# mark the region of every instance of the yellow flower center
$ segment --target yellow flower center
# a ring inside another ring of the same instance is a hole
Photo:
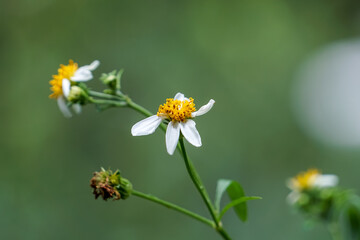
[[[62,82],[64,78],[69,79],[73,76],[75,72],[78,68],[78,64],[73,62],[73,60],[69,60],[69,64],[67,65],[65,65],[61,64],[59,70],[58,68],[58,73],[59,74],[51,76],[54,78],[49,82],[51,87],[50,89],[54,92],[48,97],[53,98],[57,98],[63,95],[62,86]]]
[[[191,118],[191,113],[195,111],[196,111],[195,106],[194,102],[193,104],[194,99],[190,98],[189,100],[179,101],[181,100],[175,100],[172,98],[168,98],[164,104],[159,106],[158,113],[157,111],[157,116],[169,118],[172,121],[178,121],[178,122],[182,121],[183,122],[187,120],[185,119]]]
[[[303,190],[311,188],[313,186],[316,179],[316,177],[321,173],[316,169],[309,169],[308,171],[299,173],[296,177],[291,180],[294,187],[299,190]]]

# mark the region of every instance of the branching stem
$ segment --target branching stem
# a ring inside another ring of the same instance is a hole
[[[193,218],[209,225],[213,228],[222,236],[224,240],[231,240],[231,238],[224,229],[219,219],[218,214],[214,207],[206,190],[193,164],[189,158],[186,151],[182,134],[179,139],[179,143],[177,147],[181,154],[183,158],[188,172],[190,177],[196,188],[200,194],[206,206],[209,211],[213,221],[210,220],[188,210],[171,203],[165,201],[158,198],[154,196],[142,193],[134,190],[133,195],[140,197],[144,199],[152,201],[187,215]],[[91,91],[89,93],[90,96],[89,101],[96,104],[105,104],[117,107],[127,107],[131,108],[147,117],[154,115],[148,110],[132,101],[128,96],[124,95],[113,95]],[[163,122],[159,127],[166,133],[166,126]],[[101,99],[95,99],[91,97],[96,97]]]

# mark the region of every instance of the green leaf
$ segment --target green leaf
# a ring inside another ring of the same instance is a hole
[[[245,195],[244,191],[242,187],[238,182],[234,181],[233,180],[229,186],[228,185],[227,191],[228,195],[232,201],[236,200],[240,198],[245,197]],[[247,220],[247,206],[246,202],[241,202],[243,203],[234,206],[234,209],[238,217],[244,222]]]
[[[231,208],[246,202],[250,200],[263,199],[260,197],[253,196],[251,197],[242,197],[231,202],[224,207],[219,215],[219,220],[221,220],[221,219],[226,212]],[[246,217],[248,216],[245,216],[245,220],[238,215],[242,221],[246,221]]]
[[[220,204],[222,196],[231,183],[232,181],[233,180],[221,179],[219,181],[218,179],[217,185],[215,199],[215,208],[219,213],[220,209]]]
[[[218,180],[215,198],[215,207],[217,211],[221,213],[219,215],[219,219],[231,208],[233,207],[235,212],[239,218],[240,219],[245,222],[247,219],[247,203],[245,203],[249,200],[258,199],[262,199],[259,197],[246,197],[244,191],[242,187],[238,182],[231,180],[223,179],[219,179],[221,180]],[[225,206],[223,210],[220,212],[220,206],[221,198],[226,190],[228,195],[231,200],[231,202]]]

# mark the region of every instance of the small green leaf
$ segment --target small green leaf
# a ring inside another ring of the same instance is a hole
[[[242,187],[238,182],[234,181],[233,180],[229,186],[228,185],[227,191],[228,195],[232,201],[236,200],[240,198],[245,197],[245,195],[244,191]],[[247,206],[246,201],[234,206],[234,210],[239,218],[244,222],[247,220]]]
[[[254,197],[242,197],[231,202],[224,207],[219,215],[219,220],[221,220],[221,219],[226,212],[231,208],[246,202],[250,200],[262,199],[261,197],[257,197],[253,196]],[[246,217],[245,215],[245,220],[238,214],[238,215],[241,219],[241,220],[246,221]]]
[[[222,196],[231,183],[232,181],[233,180],[221,179],[219,181],[218,179],[217,185],[215,199],[215,207],[217,211],[220,211],[220,204]]]
[[[241,185],[237,182],[232,180],[225,179],[221,179],[219,180],[218,180],[215,198],[215,207],[217,211],[221,213],[219,215],[219,219],[231,208],[233,207],[235,212],[239,218],[240,219],[245,222],[247,219],[247,203],[245,203],[249,200],[258,199],[262,199],[259,197],[246,197],[243,189]],[[223,210],[220,212],[220,206],[221,198],[226,190],[228,195],[231,200],[231,202],[225,206]]]

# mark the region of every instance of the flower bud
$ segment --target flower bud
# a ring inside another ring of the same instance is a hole
[[[109,73],[103,73],[101,77],[100,78],[101,81],[105,84],[109,84],[114,81],[116,80],[116,70],[113,71]]]
[[[82,103],[86,102],[85,101],[88,97],[87,93],[80,87],[78,86],[72,86],[70,90],[69,96],[67,98],[70,102],[74,103],[78,103],[78,102]]]
[[[103,73],[100,79],[105,85],[108,85],[109,89],[112,93],[119,91],[120,91],[121,87],[120,82],[123,71],[122,69],[118,71],[115,70],[109,73]]]
[[[111,170],[104,170],[102,167],[100,172],[95,172],[93,176],[90,181],[90,185],[93,189],[93,193],[96,200],[100,195],[105,200],[109,199],[111,198],[115,200],[124,199],[128,198],[131,194],[132,190],[132,185],[128,179],[122,178],[118,170],[113,173]]]

